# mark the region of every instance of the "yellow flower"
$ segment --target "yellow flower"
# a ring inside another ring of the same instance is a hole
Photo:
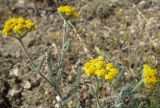
[[[17,23],[20,24],[25,25],[25,19],[22,17],[18,18],[17,19]]]
[[[2,32],[3,34],[7,36],[11,36],[13,33],[12,27],[11,26],[8,26],[4,27],[4,28]]]
[[[111,72],[113,76],[117,76],[118,72],[118,69],[114,67],[115,68],[111,68],[110,70],[110,74]]]
[[[106,74],[108,75],[105,75],[105,79],[109,81],[111,81],[115,78],[110,74]]]
[[[71,18],[78,18],[79,16],[79,15],[74,8],[68,5],[64,6],[62,6],[58,7],[58,11],[63,15],[65,15],[65,17],[73,19]]]
[[[96,75],[101,76],[100,73],[104,73],[103,72],[102,70],[103,70],[104,63],[105,64],[104,60],[100,58],[95,58],[97,59],[93,59],[85,63],[83,68],[85,72],[87,75],[87,76]],[[98,73],[100,69],[100,71],[99,75]]]
[[[104,68],[105,64],[104,60],[102,59],[95,59],[95,62],[93,59],[94,66],[95,64],[96,69],[99,69]]]
[[[84,69],[86,69],[90,67],[91,63],[90,62],[86,62],[84,65]]]
[[[17,23],[17,18],[12,18],[8,20],[7,20],[5,24],[5,26],[10,26],[14,27]]]
[[[26,20],[26,26],[28,30],[35,30],[35,26],[34,22],[30,20]]]
[[[12,18],[6,21],[3,29],[2,32],[4,35],[9,36],[15,37],[16,36],[18,38],[22,37],[22,35],[26,32],[27,32],[31,31],[35,29],[35,25],[31,20],[27,20],[22,17],[18,18]]]
[[[110,63],[106,64],[106,70],[109,70],[114,67],[113,63]]]
[[[26,30],[25,26],[23,24],[19,24],[15,26],[13,30],[15,30],[13,31],[19,34],[23,34]]]
[[[157,70],[152,68],[152,67],[147,64],[146,63],[143,67],[143,81],[147,88],[152,89],[154,86],[158,81],[157,74]]]
[[[106,73],[106,70],[104,69],[99,69],[101,70],[96,70],[95,73],[98,77],[105,77]]]
[[[96,74],[94,73],[96,69],[95,68],[92,64],[87,70],[87,72],[85,72],[89,75],[88,76]]]
[[[108,66],[112,66],[113,67],[109,68],[108,72],[105,76],[105,79],[111,82],[118,74],[118,69],[111,65],[114,65],[111,63],[109,63]]]
[[[110,63],[106,64],[103,58],[97,58],[93,59],[85,63],[83,68],[85,73],[86,73],[87,76],[95,76],[103,78],[109,81],[112,81],[118,74],[118,69],[114,67],[113,63]]]
[[[84,67],[84,70],[88,77],[89,76],[96,74],[95,73],[96,68],[94,66],[87,62]]]

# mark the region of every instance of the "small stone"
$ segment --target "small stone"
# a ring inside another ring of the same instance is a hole
[[[18,89],[12,88],[14,89],[9,90],[8,94],[12,97],[18,95],[22,92],[22,89],[16,90]]]
[[[144,46],[146,45],[144,41],[143,43],[142,40],[139,44],[139,46],[143,47]]]
[[[128,76],[128,73],[126,72],[125,71],[124,75]]]
[[[9,74],[11,75],[9,76],[19,76],[19,69],[17,68],[15,68],[11,70]]]
[[[55,108],[60,108],[59,104],[57,104],[59,103],[55,104]]]
[[[74,102],[73,101],[69,101],[67,104],[68,108],[73,108],[74,106]]]
[[[32,87],[30,82],[28,81],[26,81],[24,85],[24,89],[31,89],[31,87]]]
[[[57,103],[58,102],[62,101],[61,100],[60,96],[56,96]]]

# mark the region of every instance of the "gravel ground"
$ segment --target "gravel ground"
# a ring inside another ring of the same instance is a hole
[[[134,65],[142,64],[147,61],[158,66],[160,58],[160,43],[159,45],[160,37],[160,1],[158,0],[101,0],[97,3],[92,0],[65,0],[61,2],[57,0],[0,0],[0,30],[2,30],[5,20],[11,17],[18,17],[22,16],[26,18],[34,20],[36,23],[36,31],[28,34],[23,40],[28,50],[32,55],[33,58],[37,63],[43,55],[52,52],[56,54],[55,46],[59,49],[61,44],[62,26],[62,21],[56,10],[56,6],[63,4],[69,4],[75,7],[79,11],[81,18],[72,21],[80,34],[80,36],[87,47],[91,56],[94,57],[98,57],[94,47],[97,47],[106,52],[109,61],[115,61],[116,64],[123,65],[127,67],[136,66]],[[16,40],[6,37],[0,37],[0,108],[53,108],[58,107],[53,90],[48,83],[30,69],[29,62]],[[74,81],[76,73],[77,67],[81,67],[85,61],[90,60],[84,51],[76,33],[72,29],[69,32],[69,40],[71,40],[71,47],[67,53],[64,62],[65,75],[61,87],[64,96],[69,88],[68,88]],[[79,92],[76,98],[81,102],[81,108],[87,108],[87,104],[89,97],[93,98],[88,90],[84,90],[89,84],[95,81],[90,79],[83,74]],[[128,42],[121,42],[125,40],[124,31],[126,23],[128,26],[128,32],[131,37],[129,42],[132,52],[128,58],[128,53],[126,47]],[[100,95],[101,98],[110,94],[104,93],[107,88],[102,88]],[[130,76],[138,79],[139,74],[132,68],[127,68],[131,71],[134,70],[136,75]],[[43,72],[46,73],[46,67],[45,64]],[[69,108],[74,108],[75,102],[71,107]],[[129,78],[124,81],[131,81]],[[54,57],[53,62],[57,59]],[[117,87],[121,88],[122,86]],[[96,106],[92,107],[96,108]]]

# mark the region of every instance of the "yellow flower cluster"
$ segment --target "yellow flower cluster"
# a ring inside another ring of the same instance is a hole
[[[68,5],[64,6],[62,6],[58,7],[58,11],[64,16],[67,18],[72,18],[70,19],[77,18],[79,17],[79,15],[76,10],[72,7]]]
[[[109,72],[107,73],[109,74],[105,75],[105,79],[111,81],[118,75],[118,69],[115,67],[114,67],[113,63],[110,63],[106,64],[106,70]]]
[[[87,76],[97,76],[105,79],[109,81],[111,81],[116,77],[118,73],[118,69],[115,67],[114,67],[113,63],[110,63],[106,64],[103,58],[95,58],[97,59],[93,59],[85,63],[83,68]]]
[[[6,21],[2,32],[4,35],[9,36],[17,35],[20,36],[29,31],[33,31],[35,28],[35,23],[33,21],[24,19],[25,18],[19,17],[21,18],[12,18]]]
[[[143,67],[143,78],[144,84],[145,84],[147,88],[152,89],[154,86],[158,81],[157,74],[157,70],[152,68],[150,68],[152,67],[147,64],[146,63]]]

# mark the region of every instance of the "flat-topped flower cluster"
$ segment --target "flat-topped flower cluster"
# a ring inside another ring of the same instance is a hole
[[[105,79],[109,81],[112,81],[118,74],[118,69],[112,64],[114,63],[106,63],[104,59],[102,58],[97,58],[93,59],[85,63],[83,68],[87,76],[97,76]]]
[[[79,16],[79,15],[76,10],[72,7],[68,5],[64,5],[66,6],[62,6],[58,7],[58,12],[60,12],[64,18],[65,17],[67,19],[72,19],[80,17]]]
[[[157,70],[153,68],[147,64],[146,63],[143,67],[143,78],[144,84],[145,84],[147,88],[152,89],[158,81],[158,75],[157,77],[158,73],[157,75]]]
[[[22,17],[18,18],[12,18],[6,21],[3,29],[2,33],[7,36],[12,36],[17,35],[15,36],[19,35],[17,36],[22,36],[24,33],[35,30],[35,23],[33,21],[24,19],[25,18]]]

